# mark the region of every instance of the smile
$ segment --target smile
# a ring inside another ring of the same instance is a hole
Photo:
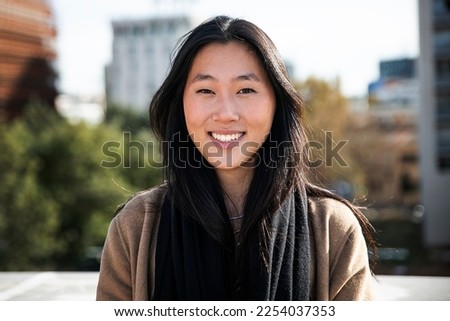
[[[244,134],[243,132],[230,134],[222,134],[211,132],[211,136],[216,140],[220,142],[229,142],[237,140]]]

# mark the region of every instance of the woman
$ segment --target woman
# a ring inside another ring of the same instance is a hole
[[[343,199],[308,182],[304,150],[306,139],[302,119],[303,108],[301,99],[290,82],[284,65],[274,44],[262,30],[248,21],[219,16],[203,23],[187,34],[177,51],[171,70],[150,104],[151,127],[162,144],[166,183],[137,194],[122,207],[110,225],[103,252],[97,294],[97,300],[368,300],[372,298],[372,279],[366,242],[373,244],[369,223],[359,210]]]

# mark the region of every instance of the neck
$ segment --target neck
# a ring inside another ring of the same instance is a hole
[[[220,183],[225,194],[224,197],[228,212],[231,217],[238,216],[242,215],[244,210],[245,200],[252,177],[253,170],[248,168],[241,168],[236,169],[232,170],[219,170],[217,171]]]

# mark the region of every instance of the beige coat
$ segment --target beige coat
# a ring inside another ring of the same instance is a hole
[[[369,267],[367,248],[358,222],[349,208],[341,202],[327,198],[310,198],[308,211],[311,240],[311,299],[323,301],[334,300],[373,300],[373,279]],[[165,186],[159,186],[139,193],[129,201],[113,219],[110,225],[103,250],[97,292],[97,300],[149,300],[149,289],[153,294],[154,284],[155,254],[161,202],[166,191]]]

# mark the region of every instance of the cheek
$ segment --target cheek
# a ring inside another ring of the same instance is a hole
[[[251,119],[253,119],[253,124],[258,127],[261,131],[269,132],[272,126],[272,124],[274,116],[274,107],[268,107],[263,110],[262,112],[261,110],[252,112],[250,115]]]
[[[184,109],[186,125],[189,135],[191,135],[194,133],[198,132],[203,127],[205,120],[205,115],[197,108],[191,105],[185,105]]]

